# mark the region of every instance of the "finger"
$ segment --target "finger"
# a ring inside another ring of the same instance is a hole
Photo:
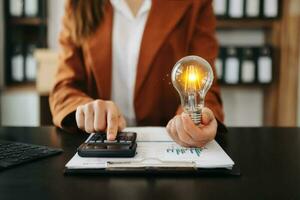
[[[106,119],[105,106],[103,102],[101,101],[96,101],[94,104],[94,128],[96,132],[104,131],[106,128]]]
[[[171,119],[166,126],[166,129],[169,134],[170,129],[170,125]]]
[[[126,121],[123,116],[122,113],[119,108],[116,104],[113,104],[117,111],[118,115],[118,129],[119,131],[123,130],[126,126]]]
[[[187,147],[190,146],[186,143],[182,141],[178,138],[178,135],[175,122],[175,119],[173,119],[170,124],[170,129],[171,135],[170,135],[173,140],[178,144],[181,146]]]
[[[207,125],[215,118],[213,113],[210,109],[206,108],[203,108],[202,111],[202,118],[201,120],[203,125]]]
[[[126,121],[123,116],[120,116],[118,122],[118,130],[121,131],[126,127]]]
[[[217,130],[217,122],[215,117],[212,111],[208,108],[203,108],[203,115],[202,120],[203,122],[200,128],[203,132],[203,133],[209,141],[213,139],[215,137]]]
[[[119,117],[118,116],[118,112],[116,108],[113,103],[109,102],[107,105],[107,139],[110,140],[115,140],[117,134],[118,128],[118,121]]]
[[[176,134],[177,133],[173,132],[172,125],[174,119],[173,119],[169,121],[166,128],[167,128],[167,131],[169,135],[173,140],[174,141],[178,140],[176,138]]]
[[[213,123],[210,124],[202,127],[201,128],[196,126],[187,114],[186,115],[185,113],[181,115],[183,122],[184,128],[189,134],[193,139],[195,143],[195,146],[200,147],[204,146],[204,145],[215,137],[216,131],[216,127],[217,125]]]
[[[179,114],[178,116],[175,117],[175,122],[177,133],[179,140],[187,144],[192,145],[194,144],[194,142],[190,135],[185,131],[183,127],[183,123],[181,118]]]
[[[217,133],[217,127],[218,125],[216,119],[213,119],[209,124],[204,126],[200,128],[202,130],[204,137],[204,139],[205,137],[207,141],[210,141],[214,139]]]
[[[89,133],[91,133],[95,131],[94,128],[94,113],[92,105],[88,104],[90,105],[86,105],[84,109],[84,117],[85,123],[84,127],[86,132]]]
[[[78,128],[83,130],[84,128],[84,113],[82,107],[83,106],[78,106],[80,107],[77,107],[75,115],[76,121],[76,125],[77,123]]]
[[[199,138],[201,133],[201,129],[195,125],[191,118],[190,117],[187,113],[182,113],[181,116],[183,127],[186,133],[190,135],[191,138],[195,141],[199,141]]]
[[[171,128],[172,121],[175,119],[171,119],[168,123],[166,127],[168,133],[172,140],[175,141],[175,139],[173,135],[175,135],[170,131],[172,131]]]

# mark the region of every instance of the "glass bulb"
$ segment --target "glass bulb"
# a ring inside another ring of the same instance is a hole
[[[205,97],[212,84],[214,77],[212,69],[209,63],[204,59],[200,57],[196,56],[186,56],[178,61],[173,68],[171,76],[173,85],[178,92],[181,100],[181,104],[184,110],[184,112],[189,114],[195,125],[199,125],[201,122],[201,116],[202,108],[204,107],[204,103]]]

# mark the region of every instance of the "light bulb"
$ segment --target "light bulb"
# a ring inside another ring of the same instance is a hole
[[[178,61],[173,68],[171,76],[173,85],[178,92],[181,100],[181,104],[183,108],[185,113],[189,114],[195,125],[199,125],[201,123],[202,111],[204,105],[205,97],[212,84],[214,77],[212,69],[209,63],[204,59],[200,57],[196,56],[186,56]]]

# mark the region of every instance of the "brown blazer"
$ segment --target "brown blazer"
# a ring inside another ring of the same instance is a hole
[[[152,5],[143,35],[137,70],[135,90],[134,105],[138,125],[158,125],[165,126],[170,119],[176,114],[180,105],[180,100],[178,94],[171,84],[170,73],[175,63],[181,58],[188,55],[197,55],[202,57],[209,61],[213,67],[218,51],[218,45],[215,36],[215,29],[216,21],[213,12],[211,0],[152,0]],[[112,66],[112,22],[113,10],[111,5],[108,2],[105,7],[104,19],[94,34],[84,42],[82,46],[77,46],[71,41],[70,33],[73,31],[70,25],[70,20],[65,16],[63,20],[63,29],[60,35],[60,43],[62,47],[62,51],[60,54],[60,60],[54,88],[50,96],[50,105],[53,117],[53,121],[56,126],[63,127],[67,124],[71,123],[75,124],[74,116],[74,112],[79,105],[85,104],[96,99],[110,100],[111,96]],[[206,106],[212,109],[218,121],[223,122],[223,113],[219,87],[215,78],[214,82],[206,97]]]

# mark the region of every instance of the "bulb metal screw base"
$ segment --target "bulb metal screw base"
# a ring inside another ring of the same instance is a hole
[[[194,124],[198,126],[199,125],[201,124],[202,114],[201,110],[200,112],[197,112],[189,113],[189,115],[194,123]]]

